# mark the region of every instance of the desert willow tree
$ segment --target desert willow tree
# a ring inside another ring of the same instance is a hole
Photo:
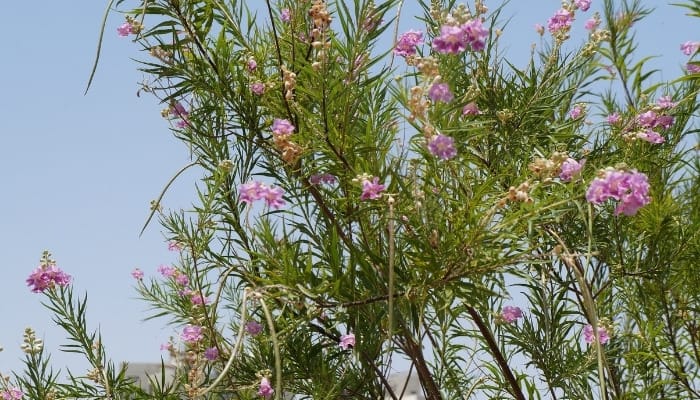
[[[74,299],[68,280],[47,255],[28,283],[48,297],[47,304],[72,339],[70,349],[86,354],[94,370],[59,384],[40,350],[28,342],[28,373],[5,381],[5,400],[23,391],[33,398],[200,398],[400,399],[404,388],[387,384],[390,373],[405,368],[418,376],[426,399],[657,399],[700,398],[697,260],[700,256],[697,142],[691,119],[698,108],[697,42],[683,44],[690,61],[676,80],[662,84],[637,54],[633,28],[650,12],[641,1],[566,1],[539,30],[542,41],[524,66],[511,62],[498,50],[508,34],[501,5],[447,1],[348,1],[122,0],[109,5],[125,11],[126,21],[117,31],[144,50],[138,67],[152,78],[140,89],[162,101],[172,132],[192,155],[191,165],[202,173],[191,210],[167,210],[167,187],[152,207],[180,261],[151,279],[134,270],[138,291],[155,312],[182,333],[167,346],[177,361],[175,380],[153,379],[151,395],[132,385],[106,356],[98,334],[85,331],[85,301]],[[585,23],[584,39],[569,39],[572,26]],[[683,5],[699,17],[700,1]],[[423,9],[424,16],[407,16],[405,9]]]

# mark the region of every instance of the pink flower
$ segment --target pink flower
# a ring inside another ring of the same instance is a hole
[[[444,54],[458,54],[466,50],[467,43],[467,39],[462,29],[458,26],[444,25],[440,29],[441,35],[433,40],[432,47],[438,52]]]
[[[215,347],[209,347],[211,348],[207,348],[204,352],[204,356],[207,360],[212,361],[216,360],[219,356],[219,350]]]
[[[286,204],[283,198],[284,193],[282,189],[277,187],[269,187],[263,186],[260,192],[261,199],[264,199],[268,207],[278,209]]]
[[[640,132],[637,136],[641,139],[653,144],[660,144],[665,142],[665,138],[658,133],[650,129],[648,129],[648,130],[644,132]]]
[[[423,44],[423,32],[414,30],[410,30],[400,35],[398,39],[395,47],[393,51],[394,54],[405,57],[410,56],[416,54],[416,46]]]
[[[166,265],[160,265],[157,270],[163,277],[168,278],[174,276],[176,270],[174,267]]]
[[[385,186],[378,183],[378,177],[374,177],[371,182],[368,178],[362,181],[362,192],[360,198],[362,200],[374,200],[379,198],[381,193],[385,190]]]
[[[189,294],[190,296],[190,301],[191,301],[193,305],[204,305],[209,303],[210,302],[209,298],[208,298],[197,292],[191,292],[191,290]]]
[[[288,8],[284,8],[286,9],[281,10],[280,18],[283,22],[288,23],[291,21],[291,13],[289,9]]]
[[[143,279],[144,275],[143,270],[142,272],[139,268],[135,268],[131,273],[131,274],[134,279],[139,280],[139,281]]]
[[[290,135],[294,132],[295,128],[291,123],[291,122],[285,119],[280,119],[276,118],[273,123],[272,127],[272,131],[275,136],[283,136]]]
[[[462,115],[467,116],[472,116],[481,114],[481,112],[478,107],[478,105],[474,102],[470,102],[464,106],[462,111]]]
[[[178,242],[174,241],[170,241],[168,244],[168,250],[171,251],[181,251],[182,249],[181,245]]]
[[[584,27],[587,30],[592,31],[596,29],[599,26],[600,22],[598,19],[591,17],[593,18],[590,18],[585,22]]]
[[[182,273],[178,273],[175,278],[175,282],[180,285],[183,286],[187,286],[189,282],[189,280],[188,276]]]
[[[538,23],[537,22],[534,26],[535,29],[538,34],[542,36],[543,35],[545,30],[544,26]]]
[[[261,199],[263,194],[264,186],[260,181],[254,181],[249,183],[243,184],[239,186],[239,197],[240,201],[244,203],[251,204],[255,201]]]
[[[522,318],[522,311],[519,307],[513,306],[504,306],[501,315],[502,320],[508,323],[514,323],[517,319]]]
[[[581,9],[582,11],[586,11],[590,8],[591,2],[591,0],[574,0],[574,4],[575,4],[577,8]]]
[[[607,122],[612,125],[614,125],[620,122],[621,118],[619,114],[616,112],[614,112],[607,117]]]
[[[54,263],[49,265],[41,265],[34,270],[26,280],[27,285],[28,285],[33,293],[40,293],[47,289],[52,289],[57,285],[63,287],[65,287],[69,285],[71,281],[71,276],[67,274],[56,266]]]
[[[249,72],[251,72],[255,71],[257,67],[257,63],[255,59],[251,58],[247,61],[246,66]]]
[[[686,41],[685,43],[681,44],[680,48],[681,48],[682,53],[688,56],[697,52],[698,48],[700,48],[700,42]]]
[[[340,338],[339,346],[344,350],[346,350],[350,347],[354,347],[355,345],[355,335],[352,333],[344,335],[343,334]]]
[[[0,397],[4,400],[20,400],[23,398],[24,394],[20,388],[16,387],[9,387],[4,391],[0,393]]]
[[[561,30],[566,30],[570,29],[571,24],[573,20],[573,14],[565,9],[560,9],[553,16],[548,19],[548,28],[549,32],[553,34]]]
[[[264,84],[260,82],[257,82],[250,84],[249,89],[250,87],[251,92],[259,96],[264,94],[266,88]]]
[[[325,173],[321,174],[315,174],[310,176],[309,178],[309,182],[313,185],[318,185],[325,184],[330,185],[334,184],[338,181],[337,180],[335,176],[329,173]]]
[[[589,324],[584,327],[583,331],[584,339],[586,343],[591,344],[595,342],[595,337],[592,325]],[[606,328],[600,326],[597,328],[598,334],[598,339],[601,344],[606,344],[610,339],[610,337],[606,329]]]
[[[467,42],[473,51],[482,51],[485,47],[485,41],[488,36],[489,31],[483,27],[482,20],[477,18],[464,23],[461,27],[464,33]]]
[[[700,73],[700,64],[692,63],[687,63],[686,65],[686,69],[689,74],[695,74]]]
[[[245,326],[245,328],[246,332],[252,336],[255,336],[259,334],[263,331],[263,326],[259,323],[255,321],[248,321]]]
[[[442,83],[433,83],[430,88],[428,94],[431,99],[435,102],[441,101],[447,103],[453,100],[454,96],[451,92],[448,84]]]
[[[637,116],[637,121],[639,125],[645,128],[650,128],[655,126],[656,124],[657,118],[657,114],[653,111],[650,110]]]
[[[585,160],[580,163],[572,158],[568,158],[561,164],[561,171],[559,176],[561,180],[565,182],[569,182],[573,177],[579,175],[582,168],[585,163]]]
[[[187,343],[192,344],[196,343],[202,339],[203,339],[203,330],[201,326],[193,325],[186,325],[181,335],[181,339]]]
[[[117,28],[117,30],[118,36],[122,37],[126,37],[130,34],[132,33],[132,27],[131,23],[127,22],[125,22]]]
[[[444,160],[448,160],[456,156],[457,152],[454,145],[454,140],[452,137],[441,134],[433,135],[428,142],[428,148],[431,154]]]
[[[635,215],[640,208],[650,203],[651,199],[648,193],[650,188],[647,176],[634,170],[628,171],[610,169],[606,169],[600,175],[591,182],[586,194],[586,199],[593,204],[600,204],[609,199],[613,199],[620,202],[615,210],[615,215],[624,214],[628,216]]]
[[[570,110],[569,115],[571,119],[577,119],[583,115],[584,113],[584,109],[580,105],[576,105]]]
[[[176,101],[176,102],[172,103],[169,110],[171,115],[185,119],[189,116],[189,112],[187,110],[181,103]]]
[[[671,127],[674,123],[674,117],[669,115],[661,115],[657,117],[656,122],[653,127],[661,127],[665,129],[667,129]]]
[[[658,99],[656,104],[662,109],[669,109],[674,107],[678,104],[674,102],[673,103],[671,96],[663,96]]]
[[[273,395],[274,391],[267,377],[263,377],[261,380],[258,392],[257,393],[258,395],[267,399],[271,397]]]

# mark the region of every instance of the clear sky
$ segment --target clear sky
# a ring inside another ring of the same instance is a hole
[[[175,255],[169,252],[156,222],[139,238],[139,232],[149,212],[149,205],[172,175],[188,161],[187,148],[173,138],[159,112],[164,107],[147,95],[137,97],[138,83],[145,79],[131,59],[145,57],[130,40],[116,37],[116,28],[124,19],[115,13],[108,20],[101,60],[93,86],[87,96],[82,96],[93,61],[100,24],[107,1],[81,0],[74,2],[48,1],[30,8],[27,2],[7,1],[2,7],[3,22],[0,26],[0,122],[0,181],[5,185],[0,201],[0,347],[0,373],[20,368],[22,334],[25,327],[32,326],[52,354],[57,367],[69,365],[75,374],[85,373],[79,357],[58,351],[65,337],[40,304],[42,296],[29,292],[24,280],[36,266],[44,248],[51,251],[59,266],[74,277],[75,293],[89,292],[88,317],[91,329],[100,327],[107,352],[116,361],[159,361],[159,346],[174,332],[160,321],[142,322],[146,305],[136,300],[130,271],[136,266],[153,275],[158,265],[175,261]],[[638,26],[641,53],[661,56],[652,65],[663,70],[663,79],[676,77],[687,58],[678,51],[681,42],[698,39],[697,21],[683,16],[683,10],[658,0],[645,1],[658,11]],[[524,61],[532,43],[540,43],[532,24],[543,23],[560,5],[560,0],[512,0],[503,17],[514,17],[500,38],[508,52]],[[192,187],[196,171],[182,177],[163,201],[167,208],[187,208],[194,197]],[[406,0],[400,29],[421,28],[420,22],[409,19],[419,11],[414,0]],[[584,20],[600,7],[601,0],[594,0],[592,8],[575,22],[574,40],[582,38]],[[486,0],[487,5],[494,8],[500,1]]]

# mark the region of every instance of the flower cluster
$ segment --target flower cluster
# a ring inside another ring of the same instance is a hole
[[[584,327],[583,331],[584,339],[586,343],[591,344],[595,342],[596,340],[593,329],[592,325],[589,324]],[[598,326],[597,330],[598,332],[598,339],[601,344],[606,344],[610,339],[609,333],[606,328],[602,326]]]
[[[428,148],[431,154],[444,160],[448,160],[456,156],[457,152],[454,144],[454,140],[452,137],[441,134],[436,134],[431,137],[428,141]]]
[[[201,326],[193,325],[186,325],[183,330],[181,335],[181,339],[189,344],[193,344],[198,342],[204,338],[203,332],[203,328]]]
[[[271,129],[273,134],[273,139],[275,146],[281,153],[282,159],[289,164],[296,162],[301,155],[302,148],[290,139],[296,128],[289,120],[276,118],[273,122]]]
[[[629,216],[635,215],[640,208],[650,203],[651,199],[648,194],[650,186],[646,175],[635,170],[626,171],[609,168],[600,172],[599,176],[592,181],[586,193],[586,199],[593,204],[600,204],[609,199],[613,199],[620,202],[615,210],[615,215],[624,214]]]
[[[448,103],[450,102],[455,98],[451,91],[448,84],[436,82],[431,85],[428,92],[428,95],[433,102],[443,102]]]
[[[67,274],[59,268],[56,265],[54,260],[50,259],[50,255],[48,252],[44,252],[41,263],[30,275],[26,280],[27,285],[30,287],[32,292],[39,293],[47,289],[52,289],[56,286],[66,287],[71,283],[71,276]]]
[[[271,385],[269,380],[267,377],[263,377],[261,380],[259,388],[257,394],[262,397],[269,399],[274,394],[274,390]]]
[[[410,30],[400,35],[395,46],[394,51],[393,49],[394,54],[405,57],[412,56],[416,54],[416,47],[424,43],[423,36],[423,32],[414,30]]]
[[[281,207],[286,203],[283,199],[284,191],[280,188],[266,185],[258,181],[253,181],[239,186],[239,197],[240,201],[247,204],[251,204],[257,200],[264,199],[267,206],[276,209]]]
[[[263,326],[259,323],[255,321],[248,321],[245,325],[245,332],[252,336],[255,336],[259,334],[263,331]]]
[[[582,168],[586,161],[579,162],[572,158],[567,158],[561,165],[561,171],[559,176],[562,181],[567,182],[571,181],[575,177],[579,175]]]
[[[313,185],[319,185],[323,184],[330,185],[337,183],[337,178],[333,175],[329,173],[322,173],[320,174],[314,174],[309,177],[309,183]]]
[[[6,391],[0,392],[0,398],[3,400],[22,400],[24,394],[20,388],[16,387],[10,387],[5,390]]]
[[[380,198],[382,192],[386,189],[385,185],[379,183],[379,177],[373,177],[369,175],[364,174],[353,180],[361,182],[362,188],[362,192],[360,198],[362,200],[375,200]]]
[[[500,319],[506,323],[512,323],[519,319],[523,317],[522,311],[519,307],[515,306],[505,306],[502,310],[500,317]]]
[[[550,33],[554,34],[560,32],[568,32],[574,19],[573,13],[565,9],[560,9],[553,16],[548,19],[547,26]]]
[[[475,51],[482,51],[485,46],[485,40],[488,35],[488,30],[484,28],[480,19],[474,19],[459,25],[443,25],[440,30],[440,35],[433,40],[432,47],[438,52],[444,54],[458,54],[469,48]]]
[[[579,9],[583,11],[588,11],[588,8],[589,10],[591,4],[591,0],[574,0],[574,5]]]

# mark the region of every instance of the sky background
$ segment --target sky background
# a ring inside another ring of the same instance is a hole
[[[116,30],[124,18],[115,12],[108,19],[99,67],[89,94],[83,95],[94,57],[101,20],[107,1],[41,2],[29,10],[28,3],[2,0],[3,22],[0,26],[0,122],[0,181],[4,186],[0,200],[0,314],[0,373],[22,369],[20,345],[24,328],[33,327],[52,355],[55,367],[70,367],[75,374],[84,374],[85,365],[78,356],[58,351],[65,338],[41,304],[43,296],[29,292],[25,282],[45,249],[50,250],[61,268],[73,276],[76,294],[88,293],[88,320],[90,329],[100,328],[108,354],[115,361],[159,361],[162,354],[158,347],[176,332],[159,320],[144,322],[146,305],[137,300],[131,271],[138,266],[148,275],[155,275],[158,265],[176,261],[176,254],[169,252],[157,222],[152,224],[140,238],[139,232],[148,215],[150,203],[175,172],[189,162],[187,147],[173,138],[159,112],[165,107],[147,94],[137,98],[138,83],[148,78],[137,71],[136,59],[145,57],[129,39],[117,37]],[[678,49],[685,40],[700,40],[697,21],[683,15],[684,11],[663,1],[646,0],[646,4],[657,8],[657,12],[637,26],[640,40],[640,54],[660,56],[651,65],[662,70],[661,79],[677,78],[687,58]],[[513,0],[502,16],[512,19],[501,37],[502,47],[522,65],[529,53],[531,44],[541,42],[532,25],[542,23],[560,7],[560,0]],[[198,174],[193,170],[177,181],[164,200],[165,208],[188,208],[194,196],[193,183]],[[415,1],[405,0],[401,31],[422,26],[410,17],[420,12]],[[599,8],[601,0],[594,0],[592,9],[577,18],[573,33],[574,40],[583,40],[583,22]],[[485,1],[493,9],[500,1]]]

